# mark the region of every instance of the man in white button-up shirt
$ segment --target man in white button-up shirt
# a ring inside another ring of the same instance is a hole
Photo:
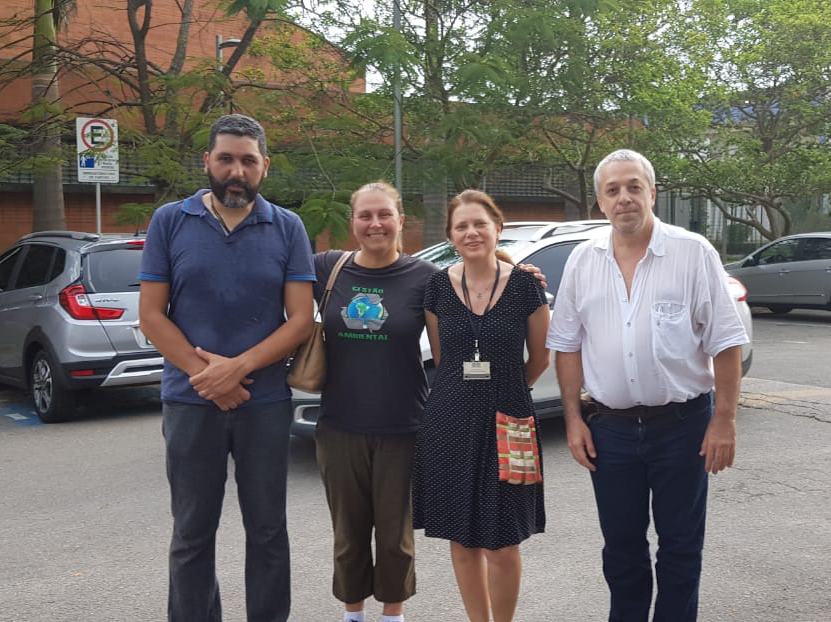
[[[708,473],[717,473],[733,464],[736,440],[735,418],[741,375],[741,345],[749,341],[726,286],[726,276],[714,247],[701,236],[661,222],[652,213],[656,194],[654,169],[647,159],[631,150],[619,150],[606,157],[597,167],[594,180],[598,205],[612,224],[610,236],[585,242],[576,248],[566,264],[554,308],[546,345],[556,352],[556,367],[562,396],[569,447],[576,461],[590,470],[604,539],[603,569],[611,594],[610,621],[639,622],[648,618],[652,596],[652,570],[647,535],[652,497],[652,514],[659,539],[656,569],[658,588],[653,621],[684,622],[696,620],[705,522]],[[583,419],[580,397],[583,388],[594,401],[594,412]],[[715,408],[711,397],[715,385]]]

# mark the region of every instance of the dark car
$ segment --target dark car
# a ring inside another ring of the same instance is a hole
[[[0,382],[30,391],[36,414],[46,423],[65,421],[71,415],[80,391],[108,387],[157,383],[161,376],[164,359],[140,331],[138,320],[139,284],[137,277],[144,244],[143,236],[109,236],[66,231],[37,232],[25,236],[0,255]]]
[[[775,313],[786,313],[795,308],[831,310],[831,232],[817,232],[787,236],[776,240],[760,248],[740,261],[724,266],[729,274],[741,280],[747,289],[747,301],[749,305],[766,307]]]

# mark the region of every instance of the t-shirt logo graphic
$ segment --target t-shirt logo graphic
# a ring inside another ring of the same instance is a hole
[[[342,307],[341,316],[347,328],[355,330],[368,330],[372,332],[379,330],[387,319],[388,313],[383,305],[381,296],[377,294],[367,294],[361,293],[354,296],[351,302],[346,307]]]

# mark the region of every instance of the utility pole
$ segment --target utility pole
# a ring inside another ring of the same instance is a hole
[[[395,186],[399,193],[402,194],[403,177],[402,162],[402,129],[401,106],[401,77],[400,66],[396,62],[393,87],[394,105],[394,154],[395,176]],[[393,0],[393,29],[397,32],[401,32],[401,21],[400,0]]]

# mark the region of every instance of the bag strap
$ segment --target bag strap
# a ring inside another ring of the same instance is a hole
[[[343,265],[354,255],[355,251],[344,252],[335,264],[329,276],[324,294],[321,299],[321,302],[318,306],[318,314],[322,319],[324,316],[324,312],[330,296],[338,275]]]

